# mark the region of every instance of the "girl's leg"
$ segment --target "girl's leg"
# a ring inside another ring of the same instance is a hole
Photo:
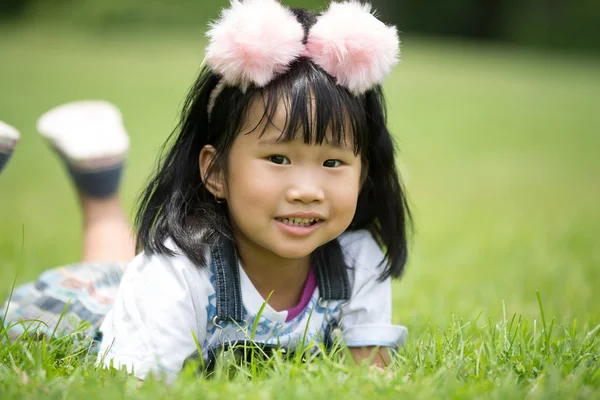
[[[5,326],[11,326],[8,332],[9,338],[16,339],[22,335],[60,335],[77,330],[92,338],[110,309],[117,292],[124,271],[123,267],[134,257],[135,248],[132,231],[119,199],[119,183],[130,141],[123,126],[120,112],[111,104],[104,102],[78,102],[60,106],[44,114],[38,122],[38,130],[51,144],[64,162],[78,193],[83,216],[83,262],[46,271],[34,282],[19,286],[14,290],[10,299],[0,311],[0,319],[6,314]],[[88,329],[81,331],[82,321],[90,324]]]
[[[118,193],[107,197],[101,198],[80,194],[83,217],[83,262],[109,262],[126,263],[132,260],[135,255],[135,242],[130,224],[122,208]]]
[[[82,101],[62,105],[47,112],[38,120],[38,129],[56,150],[64,162],[78,193],[83,215],[83,262],[107,262],[126,263],[133,259],[135,252],[135,243],[130,224],[122,208],[119,197],[119,184],[129,145],[129,139],[125,130],[119,110],[112,104],[101,101]]]
[[[20,136],[18,130],[11,126],[1,121],[0,122],[0,173],[4,167],[7,163],[13,151],[19,140]]]

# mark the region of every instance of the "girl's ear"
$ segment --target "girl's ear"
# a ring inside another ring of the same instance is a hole
[[[226,194],[224,188],[225,188],[224,181],[224,171],[214,163],[216,155],[216,149],[211,145],[207,145],[202,148],[199,157],[199,168],[202,182],[209,192],[211,192],[215,197],[220,199],[225,198]]]

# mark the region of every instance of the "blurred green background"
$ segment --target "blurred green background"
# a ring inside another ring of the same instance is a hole
[[[415,214],[416,228],[410,263],[403,279],[395,284],[394,321],[408,325],[413,339],[428,328],[430,321],[442,327],[455,315],[472,319],[482,310],[494,321],[502,314],[503,300],[509,312],[539,318],[535,291],[540,290],[548,315],[569,326],[576,317],[584,326],[600,323],[600,307],[596,293],[600,284],[600,247],[597,242],[600,225],[600,71],[598,1],[470,1],[439,2],[427,1],[374,1],[382,20],[399,25],[402,43],[402,62],[385,83],[391,126],[400,149],[399,162]],[[60,162],[34,130],[37,117],[53,106],[76,99],[103,98],[120,106],[133,142],[123,187],[123,200],[129,215],[133,215],[135,199],[150,171],[159,148],[176,123],[179,108],[203,58],[205,25],[227,1],[173,1],[5,0],[0,4],[0,118],[22,130],[22,141],[0,177],[0,296],[7,295],[13,283],[34,279],[42,270],[80,258],[81,222],[77,203]],[[324,1],[284,1],[287,5],[324,9]]]

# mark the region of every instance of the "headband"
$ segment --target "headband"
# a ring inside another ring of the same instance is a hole
[[[223,10],[220,19],[213,23],[206,35],[209,39],[205,61],[212,70],[221,75],[221,80],[211,95],[208,108],[210,114],[216,98],[224,86],[236,86],[244,91],[252,84],[258,87],[264,87],[278,75],[287,71],[292,62],[301,57],[307,57],[334,78],[336,82],[356,95],[362,94],[381,82],[399,60],[399,42],[395,26],[387,26],[371,14],[371,6],[354,0],[339,3],[333,2],[325,12],[317,17],[317,21],[308,32],[306,44],[303,43],[305,35],[304,28],[291,11],[275,0],[232,0],[230,8]]]

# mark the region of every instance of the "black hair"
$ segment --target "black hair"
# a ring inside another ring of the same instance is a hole
[[[210,117],[208,111],[211,94],[220,80],[220,76],[204,66],[188,94],[182,110],[180,122],[161,151],[155,171],[140,199],[136,219],[138,249],[143,249],[149,254],[173,254],[164,243],[170,237],[180,250],[199,267],[206,267],[206,249],[224,239],[234,241],[226,204],[219,204],[202,182],[199,170],[199,153],[208,143],[216,148],[216,154],[212,165],[226,170],[228,155],[233,142],[243,125],[249,108],[254,100],[262,98],[265,105],[264,118],[271,119],[281,101],[286,105],[288,118],[282,132],[282,140],[291,140],[300,132],[305,143],[322,144],[329,132],[333,132],[333,141],[347,140],[344,132],[352,132],[354,152],[361,157],[367,174],[360,192],[356,211],[348,231],[366,229],[375,237],[386,256],[380,278],[399,277],[407,260],[408,248],[408,232],[411,226],[410,212],[395,162],[395,144],[388,129],[384,95],[379,84],[358,97],[350,92],[308,58],[300,57],[284,72],[263,88],[251,86],[244,92],[237,87],[227,86],[216,96]],[[313,257],[335,263],[344,264],[335,240],[316,249]],[[293,9],[294,13],[307,32],[316,21],[315,15],[304,9]]]

